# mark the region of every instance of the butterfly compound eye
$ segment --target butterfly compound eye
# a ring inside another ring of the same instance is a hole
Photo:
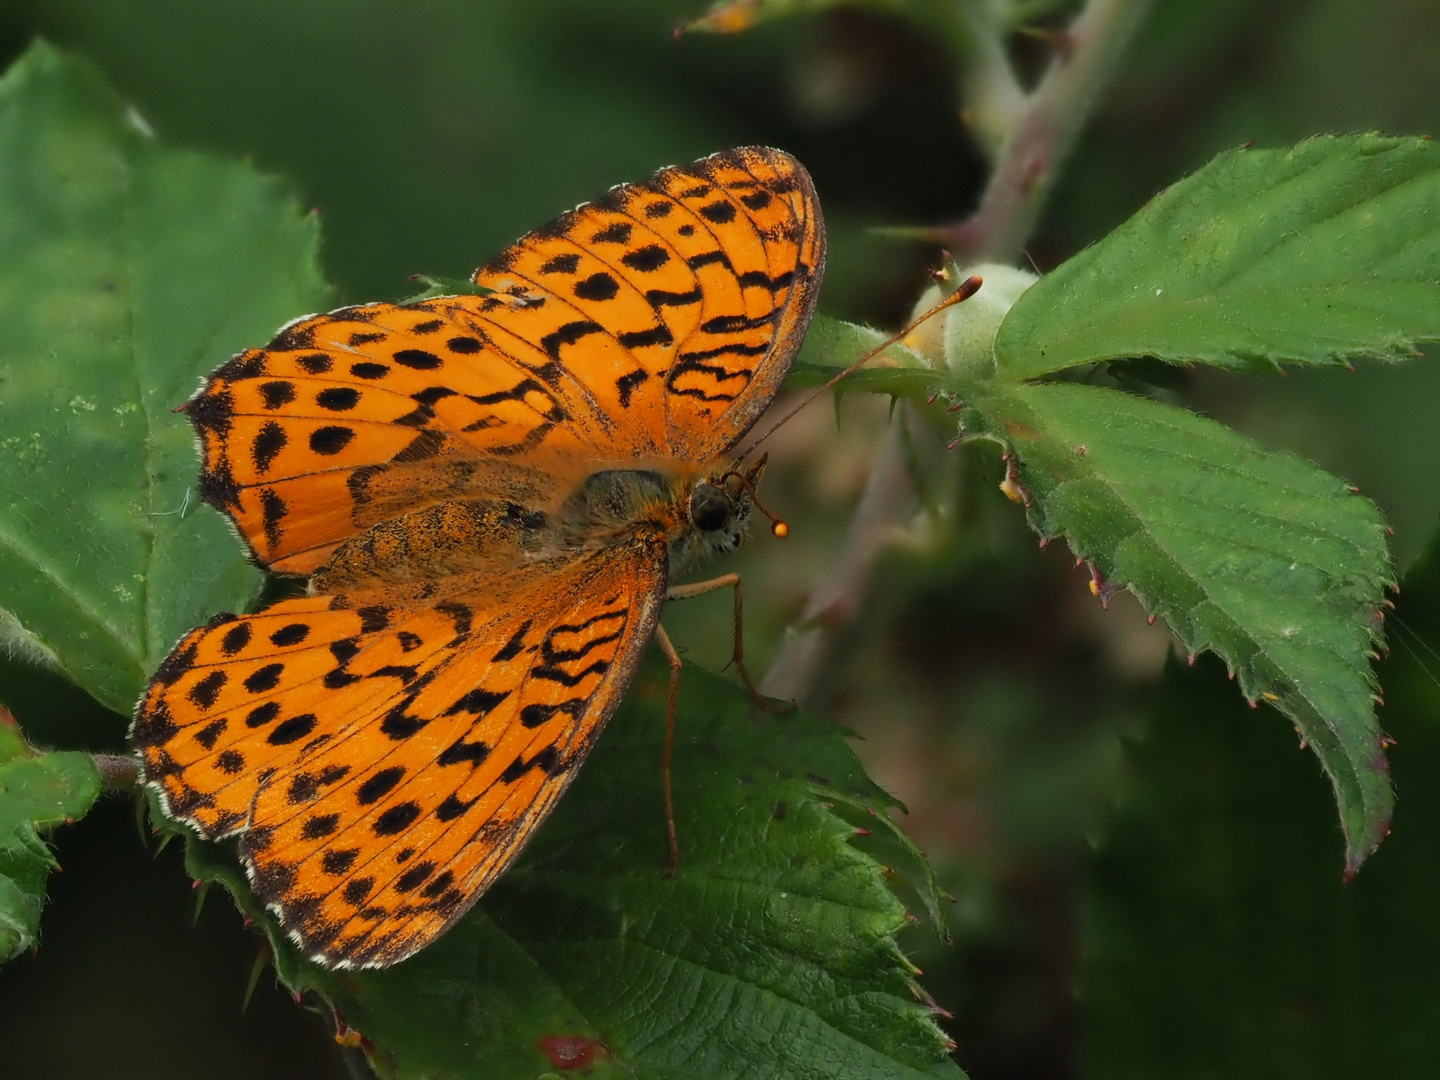
[[[723,528],[730,522],[732,511],[731,501],[724,491],[711,484],[699,484],[690,498],[690,516],[693,523],[700,531],[713,532]]]

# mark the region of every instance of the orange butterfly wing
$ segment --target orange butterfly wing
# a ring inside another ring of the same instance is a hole
[[[489,573],[455,575],[436,586],[281,601],[252,616],[221,617],[187,635],[158,672],[140,705],[133,733],[150,782],[161,791],[166,810],[210,839],[244,831],[240,849],[254,886],[309,955],[333,966],[387,966],[413,953],[457,920],[510,862],[565,788],[619,701],[654,628],[665,595],[667,546],[662,534],[641,528],[626,542],[585,558],[516,565],[500,583]]]
[[[566,491],[578,468],[668,458],[703,464],[736,443],[773,398],[792,361],[815,303],[824,261],[824,230],[812,185],[802,166],[780,151],[747,148],[661,171],[644,183],[624,185],[523,238],[477,271],[475,281],[495,294],[445,297],[410,305],[373,304],[310,317],[288,325],[266,348],[244,352],[218,370],[188,407],[204,451],[201,490],[206,500],[231,515],[260,563],[274,571],[305,574],[319,568],[340,543],[378,521],[468,492],[542,506]]]
[[[149,781],[174,815],[210,838],[244,832],[241,849],[256,888],[315,960],[334,965],[386,965],[410,955],[460,916],[513,858],[563,790],[621,697],[654,627],[666,588],[670,526],[638,520],[618,532],[574,538],[557,525],[556,509],[591,472],[666,460],[698,468],[736,443],[770,402],[791,364],[814,304],[824,260],[824,226],[805,170],[781,152],[746,148],[659,172],[647,182],[619,187],[522,239],[475,274],[493,293],[349,308],[292,322],[264,349],[244,352],[218,370],[187,408],[201,438],[203,495],[233,519],[262,566],[311,575],[310,594],[244,617],[221,616],[184,638],[159,669],[138,706],[133,733]]]

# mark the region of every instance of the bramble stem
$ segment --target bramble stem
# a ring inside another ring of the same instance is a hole
[[[1017,259],[1035,226],[1065,159],[1070,155],[1122,53],[1147,13],[1151,0],[1090,0],[1063,37],[1064,47],[1058,50],[1047,73],[1026,101],[1004,142],[978,211],[966,221],[932,230],[933,237],[954,252],[959,265],[987,260],[1007,262]]]
[[[1018,87],[996,38],[986,38],[987,28],[972,25],[973,68],[968,92],[979,97],[970,104],[984,113],[983,121],[1010,125],[1001,139],[997,162],[978,210],[969,220],[929,230],[932,237],[952,250],[960,267],[982,260],[1013,261],[1019,257],[1053,187],[1060,163],[1070,154],[1107,81],[1149,7],[1150,0],[1090,0],[1065,35],[1064,45],[1037,87],[1016,107],[1012,96]],[[905,462],[900,429],[893,424],[877,454],[841,551],[824,580],[813,589],[796,633],[787,639],[759,686],[763,694],[803,702],[810,698],[836,631],[852,616],[862,599],[875,559],[913,511],[917,501]]]
[[[799,623],[800,629],[784,641],[774,662],[759,683],[760,692],[767,696],[805,703],[813,690],[835,630],[847,622],[861,602],[872,564],[893,536],[894,530],[913,513],[917,501],[904,458],[903,437],[899,426],[908,412],[902,405],[901,418],[890,426],[873,462],[862,498],[852,519],[843,548],[826,578],[811,592]]]

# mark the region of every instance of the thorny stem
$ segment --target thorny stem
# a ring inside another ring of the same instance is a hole
[[[961,266],[985,259],[1010,262],[1019,257],[1053,186],[1058,167],[1073,148],[1121,54],[1146,13],[1151,0],[1089,0],[1040,83],[1015,112],[978,211],[967,221],[930,230],[932,237],[950,247]],[[812,591],[797,632],[787,639],[759,686],[764,694],[803,702],[810,698],[836,632],[849,619],[861,601],[873,563],[897,528],[912,514],[917,500],[905,463],[903,441],[898,425],[892,425],[877,455],[841,552],[824,580]],[[994,84],[994,71],[976,73]]]
[[[840,555],[826,579],[811,592],[799,624],[800,629],[787,638],[758,688],[766,696],[803,702],[810,696],[835,631],[846,622],[861,602],[871,566],[890,539],[895,528],[912,514],[917,500],[906,467],[900,424],[906,422],[903,407],[898,420],[889,427],[874,463]]]
[[[1090,0],[1065,35],[1046,75],[1027,99],[1005,141],[977,212],[969,220],[932,230],[930,235],[954,252],[959,265],[983,260],[1012,261],[1019,256],[1038,219],[1065,158],[1070,154],[1118,60],[1149,9],[1150,0]]]

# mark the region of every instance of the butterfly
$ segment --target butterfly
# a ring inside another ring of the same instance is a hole
[[[289,322],[266,347],[236,354],[183,407],[199,436],[202,497],[228,516],[261,568],[309,578],[306,593],[247,615],[220,614],[184,637],[158,668],[138,704],[131,735],[164,812],[210,840],[235,835],[251,884],[306,955],[329,967],[384,967],[409,957],[460,918],[512,861],[567,787],[622,697],[652,637],[666,650],[675,671],[679,660],[657,621],[664,599],[698,590],[668,581],[708,555],[733,550],[746,529],[763,463],[741,469],[733,451],[775,396],[799,348],[820,289],[826,240],[816,193],[802,165],[780,150],[743,147],[620,186],[522,238],[476,271],[471,292],[408,303],[359,305]]]

